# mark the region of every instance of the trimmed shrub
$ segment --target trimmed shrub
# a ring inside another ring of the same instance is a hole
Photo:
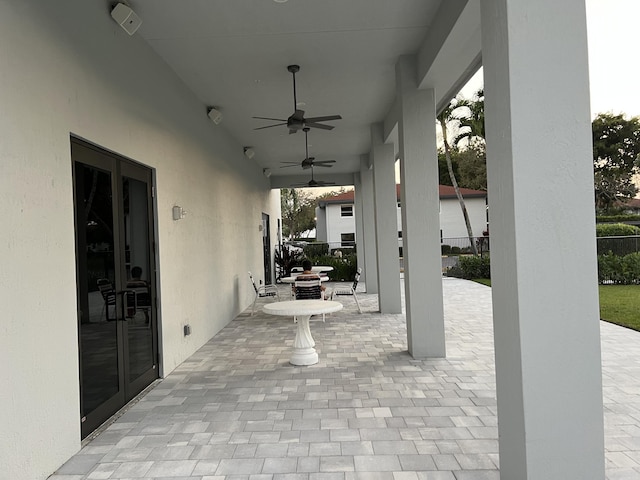
[[[310,258],[317,257],[327,255],[329,254],[329,243],[310,243],[303,248],[303,252],[306,257],[312,259]]]
[[[469,279],[478,278],[484,278],[488,279],[491,278],[490,269],[490,258],[487,254],[486,256],[461,256],[459,259],[459,265],[463,272],[463,278]]]
[[[441,246],[441,251],[442,255],[447,255],[451,253],[452,246],[444,244],[442,245]]]
[[[596,215],[596,222],[600,223],[609,222],[623,222],[627,221],[634,222],[640,222],[640,215],[632,214],[622,214],[618,215]]]
[[[596,224],[596,236],[599,237],[622,236],[631,236],[640,234],[640,228],[635,226],[621,223],[616,223],[612,224]]]
[[[486,255],[484,256],[460,256],[458,260],[458,265],[451,267],[446,271],[446,275],[448,276],[467,279],[473,279],[480,278],[489,279],[491,278],[490,271],[490,257]]]
[[[349,282],[354,280],[357,268],[357,256],[354,254],[347,254],[340,258],[328,255],[322,255],[314,257],[308,256],[307,258],[311,261],[313,265],[320,265],[333,267],[332,271],[328,273],[330,281],[342,281]]]
[[[616,255],[611,252],[598,256],[598,280],[600,284],[606,283],[609,284],[622,284],[626,285],[635,284],[640,284],[640,253],[633,253],[623,256]]]

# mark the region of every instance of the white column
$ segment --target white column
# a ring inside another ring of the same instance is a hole
[[[366,272],[364,272],[365,246],[363,224],[363,215],[362,184],[360,178],[360,173],[356,173],[354,176],[354,212],[355,228],[356,250],[357,266],[363,268],[363,274],[361,277],[361,282],[366,283]]]
[[[445,337],[442,282],[442,263],[440,241],[438,167],[436,136],[436,118],[434,89],[417,90],[415,58],[403,55],[396,66],[397,87],[401,110],[398,133],[401,167],[402,211],[405,297],[405,304],[409,353],[415,358],[445,357]]]
[[[493,302],[501,478],[512,480],[579,480],[604,478],[603,414],[594,207],[585,0],[482,0],[481,5],[486,121]]]
[[[375,205],[378,275],[379,289],[379,304],[381,313],[402,313],[402,303],[400,283],[399,260],[399,250],[397,232],[397,199],[395,183],[395,161],[393,145],[383,144],[383,129],[382,124],[376,124],[371,127],[374,173],[373,177]]]
[[[376,240],[374,188],[373,190],[373,171],[368,155],[362,155],[360,175],[363,216],[363,224],[364,256],[365,254],[363,272],[366,290],[367,293],[377,294],[379,290],[378,285],[377,246]]]

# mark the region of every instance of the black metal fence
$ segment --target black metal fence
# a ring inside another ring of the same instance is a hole
[[[469,237],[450,237],[441,239],[441,245],[442,255],[455,255],[472,253],[471,243]],[[473,237],[478,253],[482,255],[490,252],[490,241],[489,236],[483,236],[481,237]]]
[[[611,253],[618,256],[623,256],[632,253],[640,252],[640,236],[617,236],[613,237],[597,237],[597,254],[600,255]]]

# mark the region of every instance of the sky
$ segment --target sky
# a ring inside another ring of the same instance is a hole
[[[599,113],[611,112],[615,114],[623,113],[629,116],[640,116],[640,62],[637,55],[637,48],[640,40],[638,25],[640,21],[640,0],[586,0],[589,59],[589,73],[591,97],[591,112],[593,118]],[[476,90],[482,86],[482,70],[480,70],[460,92],[466,98],[471,98]]]

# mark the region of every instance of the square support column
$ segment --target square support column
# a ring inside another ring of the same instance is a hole
[[[433,89],[417,90],[415,58],[403,55],[396,66],[398,94],[401,110],[398,132],[401,168],[402,209],[405,304],[409,353],[415,358],[444,357],[446,353],[442,285],[442,262],[440,240],[438,163],[436,138],[436,127],[435,94]]]
[[[363,268],[363,273],[361,277],[361,282],[366,283],[366,272],[364,272],[365,250],[363,218],[364,213],[363,209],[362,190],[362,185],[359,172],[354,175],[354,210],[356,250],[357,266]]]
[[[595,229],[594,194],[588,74],[585,0],[482,0],[481,7],[491,247],[491,260],[501,478],[512,480],[579,480],[604,478],[604,438]]]
[[[374,175],[375,219],[376,233],[380,312],[393,314],[402,313],[402,303],[400,283],[397,213],[397,199],[395,179],[395,159],[393,145],[383,144],[383,124],[376,124],[371,127],[372,136]]]
[[[370,163],[369,155],[362,155],[360,160],[361,164],[360,174],[363,220],[364,265],[363,272],[365,285],[367,293],[377,294],[379,290],[378,285],[378,274],[377,253],[375,204],[373,182],[373,167]]]

